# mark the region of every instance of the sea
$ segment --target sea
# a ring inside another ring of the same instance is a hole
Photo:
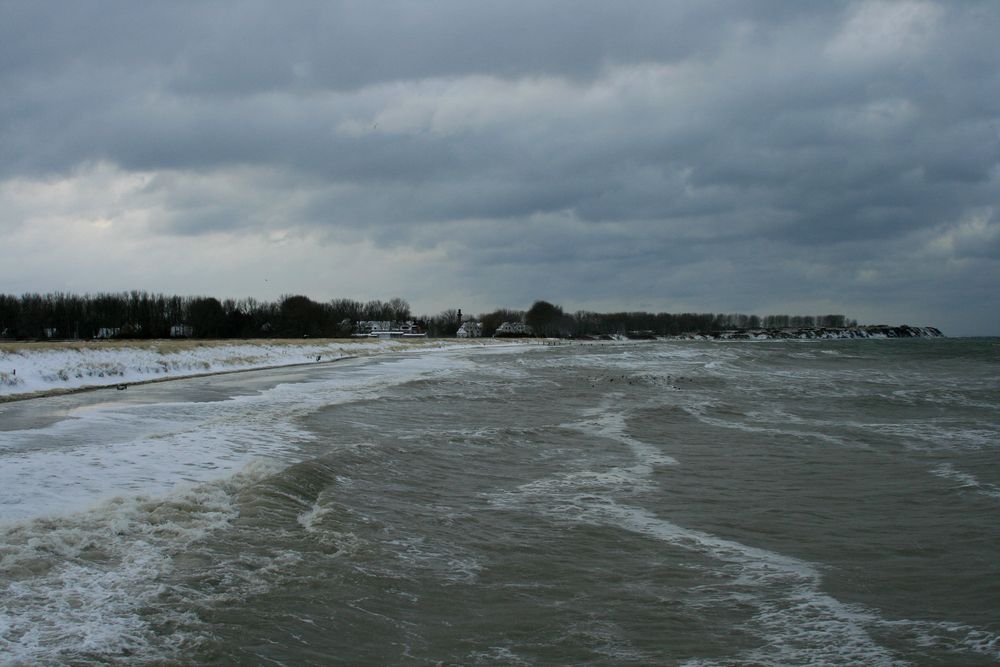
[[[1000,663],[1000,339],[952,339],[722,342],[704,341],[600,342],[450,348],[112,389],[0,404],[0,665],[992,665]]]

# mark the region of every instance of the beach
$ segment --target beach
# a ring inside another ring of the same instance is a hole
[[[480,339],[475,342],[439,339],[277,339],[200,341],[196,340],[81,341],[22,343],[10,342],[0,343],[0,402],[73,392],[215,374],[339,361],[347,358],[413,350],[430,350],[456,346],[510,344],[509,340]]]

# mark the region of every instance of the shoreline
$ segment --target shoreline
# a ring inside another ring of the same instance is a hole
[[[414,340],[396,339],[367,340],[351,339],[269,339],[183,340],[161,339],[117,341],[0,342],[0,404],[111,389],[124,385],[139,385],[240,373],[310,366],[390,353],[499,346],[589,344],[634,344],[646,342],[798,342],[842,340],[868,340],[908,338],[943,338],[939,330],[929,327],[888,327],[881,325],[838,330],[835,336],[831,330],[821,330],[827,335],[816,335],[817,330],[740,331],[665,337],[639,336],[609,340],[522,338],[439,338]],[[864,335],[856,335],[858,329],[867,329]],[[20,390],[18,385],[30,385]]]
[[[182,375],[174,375],[116,383],[88,385],[77,387],[55,388],[20,394],[0,395],[0,404],[21,401],[115,389],[120,385],[127,387],[191,379],[261,371],[285,369],[308,366],[326,365],[348,360],[361,358],[361,355],[351,355],[323,361],[303,362],[226,370],[222,370]]]
[[[422,339],[418,341],[335,339],[253,339],[249,340],[189,341],[157,340],[129,341],[80,341],[25,343],[0,343],[0,404],[103,390],[114,389],[121,385],[130,386],[249,372],[305,367],[397,352],[428,351],[452,348],[520,344],[525,342],[489,340]],[[16,386],[23,383],[37,388],[16,391]]]

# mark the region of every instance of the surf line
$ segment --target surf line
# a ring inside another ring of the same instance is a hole
[[[30,400],[110,389],[199,378],[270,370],[274,370],[334,363],[359,358],[364,355],[348,355],[325,361],[318,361],[302,362],[206,372],[138,380],[127,383],[116,382],[112,383],[69,388],[55,388],[20,394],[0,396],[0,403]]]

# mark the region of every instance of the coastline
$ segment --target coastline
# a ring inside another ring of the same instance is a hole
[[[355,339],[257,339],[253,340],[186,341],[158,340],[100,342],[80,341],[0,344],[0,403],[109,389],[121,385],[137,385],[255,371],[324,364],[387,353],[491,345],[525,344],[509,340],[473,339],[477,342],[445,339],[359,341]]]
[[[602,339],[489,338],[455,339],[451,338],[358,340],[353,339],[141,340],[39,342],[0,342],[0,404],[126,386],[255,371],[334,363],[343,360],[396,352],[513,345],[541,345],[598,342]],[[869,325],[843,328],[792,328],[776,330],[741,330],[661,336],[641,331],[609,338],[610,342],[633,343],[648,341],[751,341],[840,340],[913,338],[944,338],[939,329],[931,327]]]
[[[869,339],[943,338],[946,336],[935,326],[912,326],[904,324],[896,326],[888,325],[863,325],[847,327],[798,327],[742,329],[685,334],[670,338],[684,340],[721,340],[730,341],[753,340],[844,340]]]

